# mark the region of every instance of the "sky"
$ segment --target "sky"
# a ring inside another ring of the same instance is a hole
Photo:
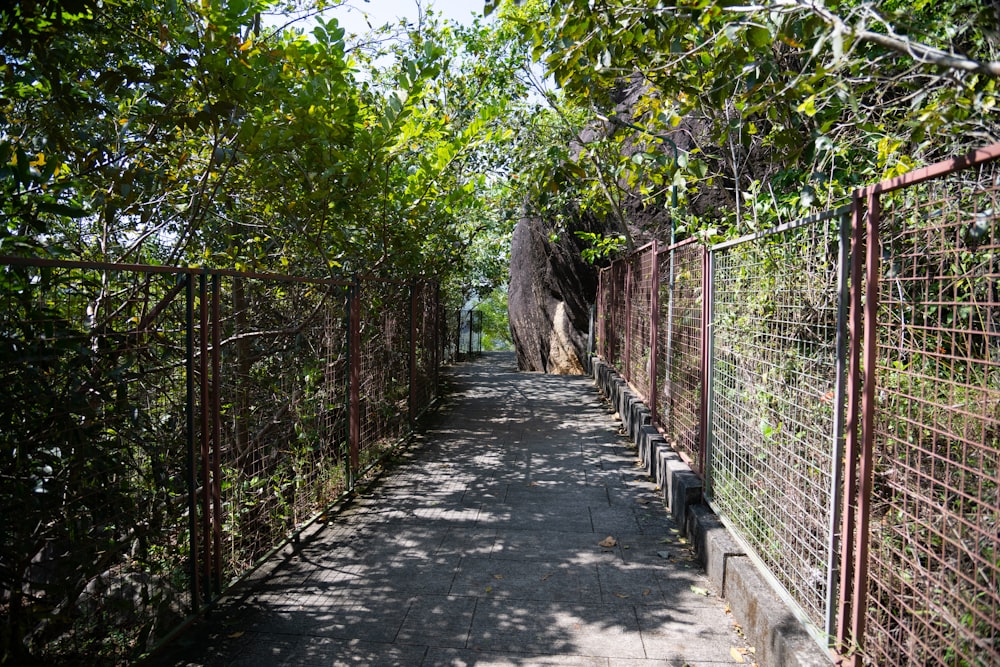
[[[418,15],[418,0],[350,0],[347,5],[330,11],[329,15],[335,16],[348,33],[365,33],[368,29],[364,16],[367,12],[372,27],[378,27],[387,23],[396,23],[399,18],[415,19]],[[484,0],[419,0],[425,10],[430,8],[447,18],[466,25],[471,23],[473,14],[482,15]]]

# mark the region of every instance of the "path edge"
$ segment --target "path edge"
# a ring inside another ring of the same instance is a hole
[[[755,564],[704,500],[702,481],[653,425],[649,409],[616,370],[601,359],[593,357],[590,364],[593,380],[604,397],[612,406],[622,424],[622,432],[628,435],[636,449],[638,459],[656,483],[672,517],[695,547],[697,555],[709,578],[727,603],[732,614],[756,652],[748,662],[755,662],[762,667],[828,667],[834,663],[833,656],[822,649],[766,581]]]

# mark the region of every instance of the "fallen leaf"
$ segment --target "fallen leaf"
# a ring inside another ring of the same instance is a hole
[[[504,577],[504,575],[500,574],[497,574],[493,575],[494,579],[498,580],[502,580]]]
[[[617,597],[621,599],[626,599],[630,596],[629,595],[620,593],[614,593],[615,597]]]
[[[491,593],[493,589],[493,587],[491,586],[486,586],[485,588],[485,592],[487,593]]]
[[[743,656],[736,647],[732,647],[730,653],[735,662],[743,664],[745,660]]]
[[[643,596],[646,597],[650,595],[651,594],[651,590],[649,589],[644,589],[642,593]]]
[[[544,582],[545,581],[546,581],[550,578],[555,574],[553,571],[542,576],[540,580]]]
[[[696,586],[691,586],[691,591],[696,594],[703,596],[710,596],[710,592],[707,589]]]
[[[243,636],[245,634],[244,631],[238,631],[228,635],[228,638],[239,638]]]
[[[607,548],[611,548],[617,546],[617,541],[613,536],[609,536],[597,544],[602,547]]]

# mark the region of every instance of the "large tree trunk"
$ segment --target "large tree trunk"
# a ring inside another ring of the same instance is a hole
[[[557,374],[581,374],[585,372],[590,312],[596,293],[597,276],[595,268],[582,260],[581,243],[573,234],[575,230],[598,231],[598,226],[580,222],[573,230],[566,230],[558,239],[550,240],[548,228],[542,219],[525,216],[516,226],[512,237],[509,294],[509,318],[520,370]]]

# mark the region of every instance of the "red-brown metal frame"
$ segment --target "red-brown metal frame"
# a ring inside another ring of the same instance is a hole
[[[220,275],[212,274],[212,290],[211,321],[212,341],[211,364],[212,368],[211,387],[212,433],[212,457],[211,461],[212,477],[212,496],[214,523],[213,535],[214,551],[214,587],[217,594],[222,593],[222,529],[223,525],[221,479],[221,394],[220,390],[221,374],[221,316]]]
[[[631,382],[631,328],[633,315],[632,302],[632,283],[634,279],[631,261],[625,261],[626,272],[624,288],[625,304],[624,343],[623,363],[622,368],[624,377],[627,382]]]
[[[350,479],[349,484],[353,487],[355,477],[360,469],[361,414],[360,403],[361,347],[360,321],[361,317],[360,298],[360,284],[356,279],[349,291],[349,421],[349,463]]]
[[[710,333],[712,325],[711,319],[712,315],[711,307],[712,297],[712,256],[706,247],[703,253],[702,284],[701,370],[701,422],[699,456],[699,467],[707,482],[708,472],[709,425],[710,399],[709,392],[711,368],[711,342]]]
[[[852,606],[855,581],[854,572],[856,564],[854,550],[856,529],[858,492],[858,468],[861,430],[858,423],[861,413],[859,388],[861,381],[860,353],[862,340],[863,258],[865,237],[862,225],[862,210],[860,199],[854,198],[852,205],[852,230],[850,303],[848,321],[849,347],[848,356],[847,403],[845,442],[844,507],[842,512],[840,592],[836,649],[840,654],[849,654],[855,650],[853,626],[849,621],[853,616]]]
[[[877,326],[881,253],[879,231],[881,195],[953,173],[1000,157],[1000,143],[857,190],[852,197],[852,242],[849,370],[846,442],[845,446],[844,509],[842,515],[840,599],[835,649],[844,658],[845,664],[860,665],[865,628],[867,604],[871,501],[874,468],[873,445],[876,398]]]
[[[201,407],[200,447],[201,489],[202,561],[205,591],[211,590],[213,564],[212,549],[213,536],[212,523],[210,469],[210,433],[214,403],[209,392],[209,372],[210,364],[208,347],[209,343],[209,305],[206,273],[198,275],[199,281],[199,366]]]
[[[412,282],[410,288],[410,320],[409,335],[410,339],[409,350],[409,385],[408,408],[408,417],[412,425],[416,418],[417,352],[417,335],[418,301],[417,282]]]
[[[648,392],[647,402],[652,418],[657,414],[658,388],[657,379],[661,370],[657,366],[660,317],[659,280],[659,256],[657,243],[654,239],[650,251],[652,255],[650,277],[650,336]]]

